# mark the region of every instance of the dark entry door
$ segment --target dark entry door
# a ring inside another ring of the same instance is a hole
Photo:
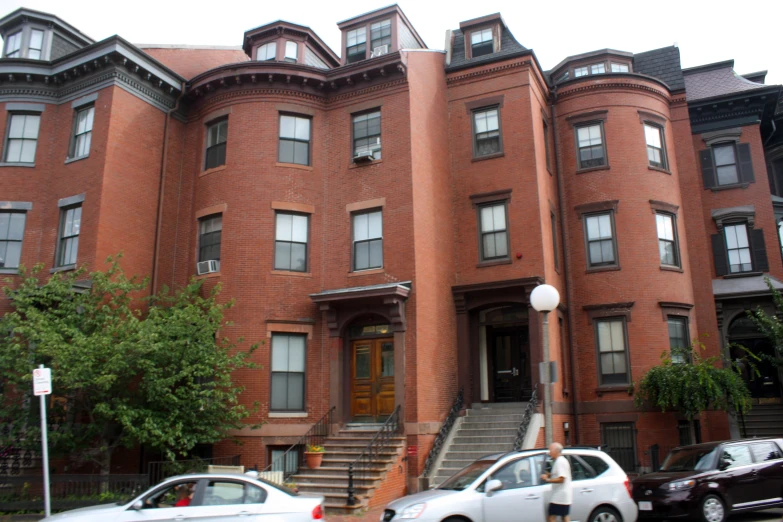
[[[529,361],[527,355],[527,328],[506,329],[488,328],[489,353],[492,363],[492,381],[494,402],[519,402],[523,400],[523,390],[529,387],[530,375]]]
[[[394,387],[394,348],[393,339],[369,339],[352,342],[352,354],[351,375],[352,379],[351,394],[351,412],[353,420],[370,422],[383,419],[393,413],[395,392]]]

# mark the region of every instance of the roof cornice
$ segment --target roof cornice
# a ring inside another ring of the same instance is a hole
[[[18,19],[20,23],[26,19],[30,19],[58,26],[62,29],[64,29],[69,33],[71,37],[81,41],[81,45],[89,45],[94,43],[94,40],[80,31],[76,28],[54,15],[47,13],[26,8],[20,8],[0,19],[0,33],[4,33],[6,26],[13,25]]]

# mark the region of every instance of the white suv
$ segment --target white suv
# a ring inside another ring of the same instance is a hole
[[[472,522],[517,522],[523,519],[527,522],[545,522],[552,484],[544,484],[540,479],[549,458],[545,450],[537,449],[486,456],[470,464],[435,489],[404,497],[389,504],[380,519],[385,522],[414,519],[418,522],[461,522],[467,519]],[[570,518],[572,522],[636,522],[637,508],[632,498],[630,482],[625,472],[610,456],[600,450],[583,448],[567,448],[562,452],[571,463],[573,495]]]

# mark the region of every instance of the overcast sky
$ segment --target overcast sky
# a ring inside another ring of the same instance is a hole
[[[611,48],[635,53],[675,44],[679,45],[683,68],[731,59],[735,59],[735,70],[742,74],[768,69],[767,84],[783,84],[783,48],[779,22],[783,17],[783,0],[753,0],[741,2],[690,0],[668,1],[612,0],[552,1],[400,0],[399,4],[429,48],[443,50],[445,29],[458,28],[459,22],[499,11],[520,44],[534,50],[542,66],[547,70],[567,56],[604,48]],[[254,0],[193,0],[176,2],[161,0],[0,0],[0,16],[22,6],[55,14],[97,41],[117,33],[133,43],[149,43],[240,46],[244,31],[278,19],[282,19],[311,27],[339,55],[340,35],[335,23],[389,4],[391,0]]]

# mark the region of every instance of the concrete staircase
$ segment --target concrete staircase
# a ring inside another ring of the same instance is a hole
[[[294,482],[300,492],[314,493],[325,496],[327,513],[334,514],[353,514],[365,509],[374,491],[382,482],[387,472],[401,457],[404,451],[405,437],[401,435],[392,439],[390,447],[379,455],[379,459],[372,461],[370,467],[355,471],[354,487],[357,504],[353,506],[347,506],[348,474],[348,465],[360,456],[382,425],[365,423],[349,423],[334,436],[327,439],[324,444],[325,453],[321,467],[317,469],[309,469],[304,466],[298,473],[289,479]]]
[[[517,431],[522,420],[524,411],[527,403],[521,403],[511,403],[477,404],[471,409],[467,410],[465,416],[458,418],[433,468],[430,485],[437,486],[458,471],[481,457],[491,454],[512,451]],[[531,422],[530,430],[535,428]]]
[[[783,437],[783,404],[779,403],[773,403],[769,404],[757,404],[753,405],[751,411],[745,415],[745,433],[746,437]]]

